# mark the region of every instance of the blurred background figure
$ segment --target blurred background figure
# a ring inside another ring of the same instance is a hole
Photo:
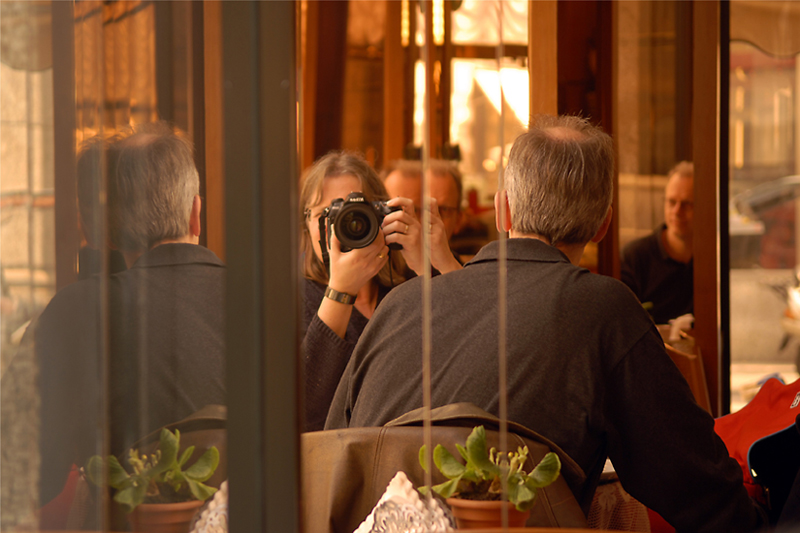
[[[693,311],[693,248],[694,168],[691,162],[681,161],[669,173],[665,192],[664,215],[665,222],[649,235],[631,242],[622,252],[621,279],[632,290],[647,309],[657,324],[666,324],[669,320]]]

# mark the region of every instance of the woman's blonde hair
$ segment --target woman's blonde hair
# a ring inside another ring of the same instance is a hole
[[[303,255],[303,273],[305,277],[327,286],[329,277],[326,268],[316,255],[307,223],[310,217],[310,208],[318,204],[322,198],[324,179],[341,176],[352,176],[359,180],[362,193],[369,202],[377,200],[388,201],[388,195],[383,184],[376,173],[363,157],[356,153],[344,151],[333,151],[318,160],[303,174],[300,195],[300,207],[302,231],[301,242],[301,251]],[[390,287],[405,281],[406,266],[401,254],[393,251],[390,260],[375,277],[381,286]]]

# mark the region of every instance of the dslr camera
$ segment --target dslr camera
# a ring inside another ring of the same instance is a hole
[[[344,199],[338,198],[332,201],[331,205],[324,209],[319,219],[320,237],[327,239],[327,247],[321,242],[322,251],[326,251],[331,246],[331,231],[334,231],[341,244],[341,251],[345,252],[358,248],[363,248],[371,244],[377,236],[384,218],[392,212],[402,210],[401,206],[391,207],[383,201],[368,202],[363,194],[358,192],[352,192]],[[397,243],[389,244],[390,249],[398,250],[403,248]]]

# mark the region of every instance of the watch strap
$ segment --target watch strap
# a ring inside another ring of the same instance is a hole
[[[356,296],[341,292],[335,290],[330,287],[327,287],[324,294],[325,297],[335,301],[343,304],[350,305],[354,304],[356,300]]]

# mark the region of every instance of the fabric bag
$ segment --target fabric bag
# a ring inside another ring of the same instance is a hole
[[[394,475],[403,470],[416,488],[424,485],[424,473],[418,462],[419,450],[423,443],[422,408],[399,417],[382,427],[356,428],[312,432],[301,435],[301,521],[304,532],[311,533],[325,532],[352,533],[372,510]],[[559,455],[562,465],[561,476],[551,485],[539,491],[527,526],[586,528],[586,518],[567,481],[581,488],[586,478],[580,466],[553,443],[521,425],[508,422],[508,449],[528,445],[529,458],[525,468],[530,469],[552,450]],[[488,445],[497,447],[499,442],[499,419],[470,403],[457,403],[432,410],[432,443],[442,444],[458,457],[454,443],[463,444],[475,425],[485,425]],[[434,467],[433,484],[444,482],[445,478]]]

